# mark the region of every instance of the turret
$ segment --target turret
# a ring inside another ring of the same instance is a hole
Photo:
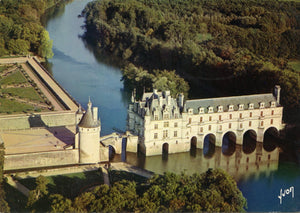
[[[100,160],[100,142],[99,144],[100,136],[100,131],[101,129],[100,124],[100,120],[98,120],[98,108],[96,107],[95,106],[92,110],[92,103],[89,99],[88,105],[87,103],[88,108],[80,121],[78,125],[79,141],[79,163],[84,164],[98,163]]]

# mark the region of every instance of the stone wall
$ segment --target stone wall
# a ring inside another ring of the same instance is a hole
[[[56,166],[78,164],[79,160],[78,149],[73,149],[71,150],[64,150],[47,152],[31,153],[21,154],[9,155],[5,155],[4,166],[4,171],[11,170],[25,169],[34,168]]]
[[[51,112],[47,113],[39,113],[35,114],[19,115],[10,115],[0,116],[0,130],[15,130],[26,129],[36,127],[51,127],[60,126],[75,125],[76,121],[75,120],[75,112]]]

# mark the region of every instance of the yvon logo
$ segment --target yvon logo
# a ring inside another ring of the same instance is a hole
[[[291,193],[293,199],[294,197],[294,188],[292,185],[290,188],[283,190],[284,189],[280,189],[280,193],[278,197],[280,200],[280,204],[282,204],[282,198],[285,197],[285,196],[290,194]]]

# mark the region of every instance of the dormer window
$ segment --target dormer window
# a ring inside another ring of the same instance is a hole
[[[223,106],[218,106],[218,112],[223,112]]]
[[[234,110],[234,105],[229,105],[229,109],[227,110],[232,111]]]
[[[254,109],[254,104],[252,103],[249,104],[249,109]]]
[[[200,114],[204,113],[204,108],[202,107],[200,108],[199,109],[199,113],[202,113]]]
[[[276,107],[276,102],[274,101],[271,102],[271,107]]]
[[[188,114],[193,114],[193,109],[188,109]]]
[[[208,113],[213,113],[213,107],[208,107]]]
[[[244,110],[244,104],[239,104],[239,110]]]
[[[260,108],[264,108],[265,107],[265,103],[263,102],[260,103]]]

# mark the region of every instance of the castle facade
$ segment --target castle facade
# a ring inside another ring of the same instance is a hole
[[[133,97],[128,109],[128,118],[127,129],[139,137],[139,150],[147,156],[156,155],[160,155],[164,152],[171,153],[188,152],[192,146],[203,149],[205,143],[212,143],[216,146],[221,147],[226,145],[229,140],[238,145],[245,145],[244,135],[251,135],[258,143],[263,142],[266,134],[270,132],[277,132],[283,128],[282,119],[282,114],[283,108],[280,104],[280,86],[275,86],[274,93],[226,97],[205,99],[185,100],[182,93],[176,99],[171,96],[169,91],[159,92],[155,90],[151,93],[144,93],[142,99],[138,101]]]

